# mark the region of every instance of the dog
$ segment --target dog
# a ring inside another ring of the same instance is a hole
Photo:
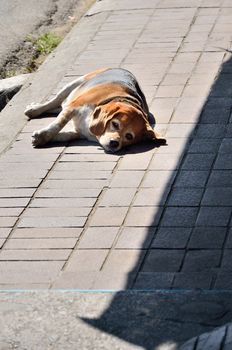
[[[162,137],[153,129],[151,120],[152,115],[149,111],[145,96],[133,74],[127,70],[119,68],[103,68],[80,77],[68,84],[52,99],[42,104],[35,104],[33,103],[26,108],[25,113],[29,118],[35,118],[46,112],[51,112],[58,108],[62,108],[56,119],[45,128],[34,132],[32,136],[32,143],[34,147],[40,147],[51,141],[57,140],[68,141],[81,138],[85,138],[91,141],[97,141],[103,148],[107,152],[117,152],[126,146],[148,139],[160,144],[165,144],[166,140]],[[63,128],[72,118],[74,125],[74,131],[63,133],[59,133]]]

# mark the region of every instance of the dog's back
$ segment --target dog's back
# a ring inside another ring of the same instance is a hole
[[[102,71],[93,76],[89,79],[87,74],[86,79],[78,88],[79,94],[94,87],[102,85],[108,84],[112,85],[113,84],[122,86],[128,93],[129,95],[134,97],[138,101],[141,106],[143,110],[148,111],[147,103],[144,95],[135,77],[132,73],[127,70],[119,68],[109,68]]]

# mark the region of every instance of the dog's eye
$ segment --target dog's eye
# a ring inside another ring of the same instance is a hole
[[[130,133],[126,133],[126,135],[125,136],[128,141],[134,140],[133,139],[133,135]]]
[[[119,123],[115,121],[112,121],[112,125],[114,129],[119,130]]]

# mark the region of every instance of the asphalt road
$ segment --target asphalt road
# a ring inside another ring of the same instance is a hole
[[[77,12],[80,7],[83,8],[87,2],[88,4],[90,0],[0,0],[0,67],[12,51],[16,49],[19,44],[23,41],[26,36],[44,25],[62,25],[62,21],[67,21],[69,16],[73,10]]]

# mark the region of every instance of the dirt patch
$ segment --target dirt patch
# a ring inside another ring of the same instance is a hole
[[[46,58],[49,53],[39,51],[37,45],[37,39],[46,33],[52,33],[62,40],[65,36],[79,20],[93,3],[96,1],[94,0],[79,0],[78,2],[74,0],[69,2],[69,4],[61,2],[54,4],[53,10],[48,13],[46,19],[36,27],[34,31],[27,36],[18,46],[14,51],[9,54],[0,68],[0,77],[1,79],[17,75],[36,71]]]

